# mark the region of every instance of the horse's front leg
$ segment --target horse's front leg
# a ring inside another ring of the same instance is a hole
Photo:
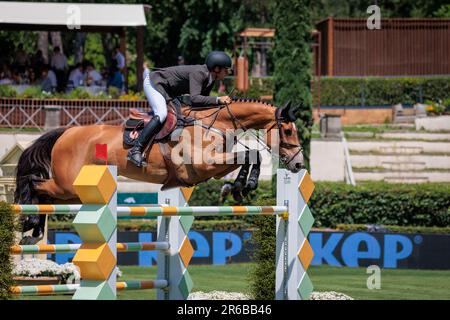
[[[242,166],[233,184],[232,190],[231,192],[235,201],[240,202],[243,200],[243,196],[242,192],[247,183],[247,179],[249,172],[250,168],[249,151],[245,151],[245,162]]]
[[[248,151],[241,151],[237,152],[232,152],[226,153],[224,157],[226,161],[225,169],[220,176],[221,177],[228,173],[233,171],[240,167],[241,167],[237,177],[233,183],[227,181],[222,187],[220,195],[220,202],[223,203],[226,197],[231,193],[236,201],[241,201],[242,197],[240,194],[246,183],[248,174],[249,172],[250,164],[248,160],[249,156]],[[235,165],[230,165],[231,162]],[[219,179],[219,176],[215,177]]]
[[[245,163],[243,163],[239,172],[234,182],[232,183],[225,183],[221,191],[221,200],[222,202],[227,195],[231,193],[235,201],[242,202],[243,198],[247,196],[249,192],[256,189],[258,185],[258,179],[260,174],[261,158],[259,151],[252,150],[248,150],[244,152],[236,153],[235,156],[236,160],[242,161],[243,158]],[[250,166],[252,166],[251,172],[249,176]],[[256,153],[256,157],[252,156]]]
[[[257,151],[257,156],[256,163],[253,164],[244,189],[242,191],[243,196],[246,197],[251,191],[256,190],[258,186],[258,182],[260,174],[261,161],[262,161],[261,155],[259,151]]]

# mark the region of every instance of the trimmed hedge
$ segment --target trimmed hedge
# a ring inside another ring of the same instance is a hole
[[[344,106],[371,105],[391,105],[399,103],[406,104],[412,104],[429,100],[433,101],[450,99],[450,77],[406,78],[368,78],[325,78],[321,80],[321,105],[340,105]]]
[[[374,106],[391,105],[399,103],[406,104],[413,104],[417,102],[434,101],[442,100],[446,106],[450,106],[450,77],[440,77],[390,78],[377,78],[373,77],[361,78],[321,78],[321,88],[320,97],[322,106]],[[250,87],[245,96],[256,98],[273,94],[274,87],[272,77],[265,78],[252,78],[250,81]],[[232,78],[225,81],[228,89],[234,86]],[[314,101],[317,101],[317,92],[313,91],[314,97]]]
[[[418,184],[390,184],[377,182],[361,184],[355,187],[341,183],[316,183],[316,188],[311,199],[311,207],[315,220],[315,227],[335,227],[339,224],[376,224],[406,226],[439,227],[446,227],[450,225],[450,185],[434,183]]]
[[[355,187],[342,183],[336,183],[316,182],[316,188],[310,200],[310,206],[315,219],[314,227],[334,228],[339,224],[376,224],[406,226],[437,227],[446,227],[450,225],[450,184],[429,183],[425,184],[392,184],[377,182],[361,184]],[[212,180],[198,186],[191,197],[190,206],[220,205],[218,202],[220,191],[223,181]],[[270,181],[260,181],[259,187],[244,204],[253,205],[263,199],[271,205],[276,205],[275,195],[272,191]],[[224,219],[244,219],[249,222],[253,217],[224,217]],[[231,197],[223,205],[236,205]],[[219,219],[216,217],[209,217],[206,219]]]
[[[17,226],[15,222],[15,216],[12,212],[10,205],[5,202],[0,202],[0,299],[10,299],[11,297],[10,287],[13,285],[12,268],[11,257],[10,252],[10,248],[14,243],[14,232]]]
[[[425,234],[450,234],[450,227],[428,227],[406,226],[408,227],[403,226],[381,225],[380,227],[387,232],[392,233],[409,233],[414,234],[418,233]],[[368,224],[355,224],[351,225],[343,224],[339,224],[335,227],[337,231],[351,232],[368,231]],[[384,232],[383,230],[378,232]]]

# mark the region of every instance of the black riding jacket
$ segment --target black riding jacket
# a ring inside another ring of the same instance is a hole
[[[190,95],[192,106],[218,105],[218,97],[209,96],[215,82],[212,77],[206,65],[180,65],[182,66],[177,66],[159,69],[150,73],[150,79],[157,90],[164,96],[167,101],[174,97],[186,94]]]

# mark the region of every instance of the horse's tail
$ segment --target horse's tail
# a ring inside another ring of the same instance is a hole
[[[34,190],[33,183],[40,179],[50,179],[51,152],[54,145],[60,136],[64,133],[67,128],[58,128],[44,134],[40,137],[29,147],[24,150],[19,159],[16,171],[16,187],[14,195],[14,202],[20,204],[31,204],[34,196]]]

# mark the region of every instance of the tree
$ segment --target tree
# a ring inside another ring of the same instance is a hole
[[[310,0],[279,0],[276,6],[275,13],[275,29],[276,27],[275,40],[274,56],[275,64],[274,77],[275,85],[275,100],[278,105],[282,105],[288,101],[292,101],[294,105],[301,105],[300,109],[297,113],[297,119],[296,124],[300,141],[304,149],[305,164],[309,170],[310,148],[310,144],[312,120],[312,100],[310,90],[312,56],[310,44],[312,40],[311,37],[312,26],[310,22],[310,15],[309,11],[310,5]]]
[[[240,2],[236,0],[217,0],[203,1],[189,0],[184,3],[184,7],[187,17],[181,29],[180,35],[179,48],[182,53],[185,57],[188,63],[203,63],[204,59],[211,50],[224,50],[232,48],[234,31],[229,19],[240,9]]]
[[[164,67],[176,64],[178,55],[180,55],[179,45],[180,37],[180,31],[187,17],[185,10],[183,10],[184,0],[177,0],[155,1],[146,0],[139,3],[149,3],[152,7],[147,17],[147,25],[144,40],[145,56],[153,61],[156,67]],[[127,35],[127,39],[135,38],[134,30],[132,33]]]

